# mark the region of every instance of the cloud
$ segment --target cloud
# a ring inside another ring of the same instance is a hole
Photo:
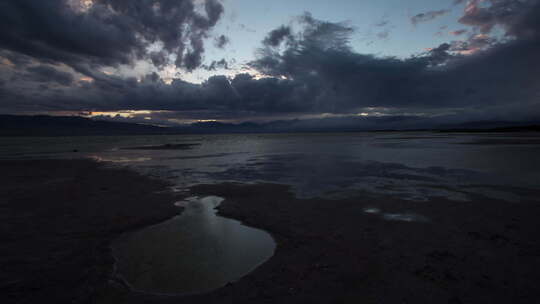
[[[510,107],[531,103],[538,99],[539,92],[535,86],[539,83],[533,75],[539,72],[538,65],[527,66],[526,62],[538,62],[539,39],[518,40],[506,43],[497,43],[487,36],[474,35],[464,43],[445,43],[420,56],[407,59],[383,58],[356,53],[348,47],[347,42],[352,29],[342,24],[312,20],[305,23],[304,29],[288,40],[293,41],[282,53],[262,48],[258,59],[251,63],[251,66],[264,74],[280,79],[286,79],[288,85],[295,87],[294,94],[304,94],[302,108],[306,111],[337,113],[342,112],[353,112],[360,107],[381,107],[398,108],[403,107],[423,109],[434,108],[467,108],[503,105]],[[526,17],[519,18],[525,23],[514,25],[524,30],[535,27],[532,16],[538,16],[539,9],[536,13],[528,12]],[[470,58],[462,57],[467,52],[471,54],[479,50],[485,50]],[[498,82],[501,86],[493,86]]]
[[[239,24],[239,27],[240,29],[250,33],[256,33],[257,31],[255,29],[251,28],[244,24]]]
[[[266,37],[263,41],[263,44],[268,45],[266,46],[276,47],[280,45],[284,40],[291,38],[291,28],[287,26],[282,26],[278,28],[271,31]]]
[[[67,72],[60,71],[52,67],[48,66],[41,65],[41,66],[30,67],[25,70],[29,73],[27,75],[28,79],[38,82],[55,82],[62,85],[67,86],[72,85],[74,78],[72,74]]]
[[[434,48],[429,49],[428,54],[429,55],[424,58],[427,58],[430,64],[430,65],[434,66],[445,63],[451,58],[454,57],[450,54],[449,50],[451,49],[451,45],[448,43],[444,43]]]
[[[384,27],[390,24],[390,21],[388,20],[383,20],[375,24],[374,25],[374,26],[379,27]]]
[[[420,13],[410,18],[412,24],[417,25],[417,24],[430,21],[436,18],[444,15],[450,12],[450,10],[446,9],[441,9],[443,10],[427,11],[429,12]]]
[[[14,62],[12,67],[1,65],[0,80],[6,82],[0,89],[2,109],[16,111],[78,111],[157,110],[161,119],[222,119],[233,120],[288,117],[311,117],[325,115],[344,118],[353,117],[359,113],[374,115],[384,114],[387,119],[372,120],[384,124],[391,124],[391,117],[439,117],[469,119],[493,119],[510,115],[516,119],[526,119],[540,114],[539,99],[540,75],[540,37],[537,33],[540,10],[536,5],[532,10],[517,11],[510,26],[506,27],[513,39],[500,41],[472,29],[466,41],[449,41],[411,58],[383,57],[360,53],[352,49],[350,42],[354,30],[347,22],[330,22],[316,19],[308,13],[299,17],[294,27],[281,26],[268,33],[261,43],[255,59],[246,65],[251,74],[216,75],[199,84],[177,79],[165,81],[155,72],[138,78],[107,75],[99,70],[105,61],[94,59],[84,59],[85,66],[75,65],[74,70],[68,70],[70,61],[63,61],[63,65],[48,57],[30,52],[16,52],[17,48],[1,47],[0,56]],[[52,70],[33,69],[40,66],[49,67],[59,72],[88,77],[91,81],[78,81],[76,76],[70,86],[58,85],[64,80],[53,80],[52,84],[42,81],[42,74],[56,75],[49,79],[62,79]],[[200,64],[201,55],[188,59],[182,58],[182,65],[190,64],[211,70],[227,68],[227,60],[214,61],[206,65]],[[169,56],[165,47],[163,56],[158,54],[152,60],[158,63]],[[67,53],[82,58],[88,57],[75,51]],[[8,80],[15,74],[21,79],[13,83]],[[49,89],[44,91],[38,87],[45,84]],[[210,23],[208,16],[199,16]],[[175,1],[167,4],[176,5],[181,2]],[[145,56],[156,53],[145,51]],[[191,37],[186,43],[192,45]],[[34,75],[25,78],[24,74]]]
[[[459,36],[464,34],[469,30],[464,29],[460,29],[462,30],[451,31],[450,34],[454,36]]]
[[[203,2],[204,15],[199,13],[193,0],[170,1],[166,0],[140,1],[105,0],[93,0],[90,5],[82,6],[80,0],[53,0],[43,1],[21,0],[19,1],[1,1],[0,6],[0,48],[19,54],[25,55],[42,62],[67,64],[81,71],[98,66],[116,66],[122,64],[132,64],[137,60],[151,59],[154,64],[160,66],[168,64],[167,55],[176,57],[176,65],[190,71],[199,66],[204,49],[202,41],[216,24],[223,13],[223,6],[216,0],[207,0]],[[152,45],[157,43],[162,46],[161,52],[157,54],[150,50]]]
[[[377,33],[376,37],[377,36],[380,39],[386,39],[388,38],[390,34],[390,30],[384,30],[384,31]]]
[[[211,62],[212,63],[208,65],[204,65],[203,68],[209,71],[214,71],[218,69],[229,69],[229,63],[225,60],[227,59],[222,58],[221,60],[217,61],[215,60]]]
[[[497,44],[497,40],[485,34],[473,34],[463,41],[452,41],[452,51],[458,52],[460,54],[470,55],[481,51],[489,49]]]
[[[490,33],[494,27],[498,25],[504,28],[507,34],[512,36],[519,37],[538,35],[540,21],[538,21],[536,13],[540,1],[536,0],[523,0],[519,1],[513,0],[470,0],[465,7],[464,14],[459,20],[460,23],[474,27],[482,33]]]
[[[221,36],[216,37],[214,41],[214,45],[218,48],[223,49],[230,41],[230,40],[227,36],[223,35],[219,35]]]

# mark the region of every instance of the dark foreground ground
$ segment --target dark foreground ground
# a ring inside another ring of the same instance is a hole
[[[0,267],[0,303],[95,303],[95,296],[106,286],[113,271],[114,260],[111,256],[108,244],[112,237],[122,232],[165,220],[180,210],[170,203],[174,200],[171,194],[155,192],[165,190],[167,185],[160,181],[150,179],[126,170],[106,169],[92,161],[50,160],[29,161],[0,161],[0,236],[1,244]]]
[[[119,233],[155,222],[174,215],[178,210],[171,206],[175,198],[166,193],[155,193],[166,189],[167,184],[123,170],[105,169],[89,161],[18,161],[1,163],[0,194],[2,251],[0,269],[2,303],[291,303],[538,303],[540,299],[540,251],[539,226],[540,204],[526,201],[511,203],[478,197],[471,202],[451,202],[442,198],[429,202],[419,203],[359,193],[358,197],[341,200],[297,200],[286,186],[268,184],[252,185],[228,184],[195,186],[192,194],[224,196],[227,200],[220,206],[220,213],[272,233],[278,243],[277,254],[266,263],[240,281],[206,295],[169,297],[132,293],[114,277],[114,261],[108,249],[108,242]],[[385,220],[381,214],[368,214],[363,210],[377,207],[384,213],[398,214],[414,212],[425,217],[425,221],[409,222]]]

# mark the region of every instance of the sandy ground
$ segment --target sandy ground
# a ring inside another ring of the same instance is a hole
[[[34,160],[30,161],[1,161],[0,190],[0,237],[2,244],[0,263],[0,303],[50,303],[95,302],[96,293],[106,285],[113,271],[114,261],[108,247],[110,240],[119,233],[165,220],[181,211],[170,203],[175,200],[171,194],[155,192],[165,190],[168,185],[163,182],[150,179],[126,170],[108,169],[92,161]]]
[[[176,212],[169,203],[175,199],[168,194],[155,192],[166,188],[166,184],[123,170],[104,169],[93,163],[84,161],[38,161],[34,162],[6,162],[0,164],[5,172],[1,178],[2,238],[7,240],[1,259],[2,297],[17,303],[55,303],[72,302],[105,303],[453,303],[537,303],[540,297],[540,240],[538,236],[540,204],[532,202],[509,203],[477,196],[470,202],[447,201],[443,198],[421,203],[360,193],[357,197],[339,200],[314,199],[304,200],[295,198],[287,186],[270,184],[247,185],[239,184],[202,185],[190,189],[194,195],[218,195],[226,198],[219,210],[220,214],[272,233],[278,243],[276,254],[269,261],[241,280],[209,294],[193,296],[170,297],[132,293],[115,279],[113,270],[114,262],[107,248],[108,242],[118,233],[169,217]]]

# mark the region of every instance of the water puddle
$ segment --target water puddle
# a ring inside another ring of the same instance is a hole
[[[123,163],[140,162],[145,162],[153,159],[149,157],[109,157],[91,156],[90,158],[96,161],[101,162]]]
[[[202,198],[192,198],[178,204],[185,208],[182,214],[170,220],[133,233],[125,234],[113,243],[113,252],[117,259],[119,272],[134,290],[153,293],[170,294],[203,293],[217,289],[244,276],[266,261],[273,255],[276,245],[271,235],[264,231],[242,225],[239,221],[217,216],[215,208],[224,200],[220,197],[210,196]]]
[[[394,214],[388,213],[383,215],[384,220],[393,221],[414,222],[428,222],[429,220],[428,218],[421,215],[413,214]]]
[[[363,210],[366,214],[379,215],[385,220],[390,221],[414,222],[427,222],[431,221],[427,217],[420,215],[412,213],[384,213],[381,209],[373,207],[368,207]]]

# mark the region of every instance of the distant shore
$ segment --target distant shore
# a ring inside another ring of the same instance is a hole
[[[122,169],[112,169],[88,160],[33,160],[29,161],[2,161],[1,192],[3,253],[0,262],[2,268],[1,279],[2,303],[454,303],[534,303],[540,296],[540,244],[537,220],[540,215],[540,206],[533,202],[510,203],[477,196],[470,202],[455,202],[442,199],[422,203],[360,193],[355,197],[339,200],[296,198],[287,186],[271,184],[245,185],[241,184],[198,185],[190,189],[193,195],[217,195],[226,198],[219,208],[220,214],[270,232],[279,244],[275,256],[241,280],[209,294],[183,297],[169,297],[133,293],[114,278],[114,261],[109,250],[110,240],[120,233],[164,220],[182,211],[171,204],[180,198],[167,191],[169,184]],[[409,214],[410,204],[414,204],[415,216]]]
[[[540,121],[525,121],[521,122],[503,121],[480,121],[445,125],[435,122],[407,125],[393,124],[400,121],[393,120],[393,116],[371,118],[380,122],[376,124],[364,124],[367,117],[357,117],[357,125],[341,125],[327,122],[333,118],[314,120],[282,120],[266,122],[254,122],[228,123],[213,121],[191,123],[193,124],[160,126],[148,124],[121,122],[93,119],[80,116],[14,115],[0,115],[0,136],[7,137],[46,137],[69,136],[113,136],[142,135],[192,135],[215,134],[271,134],[294,133],[358,133],[417,132],[466,133],[485,133],[540,132]],[[296,124],[302,122],[310,122],[306,124]],[[321,125],[327,127],[317,127]]]

